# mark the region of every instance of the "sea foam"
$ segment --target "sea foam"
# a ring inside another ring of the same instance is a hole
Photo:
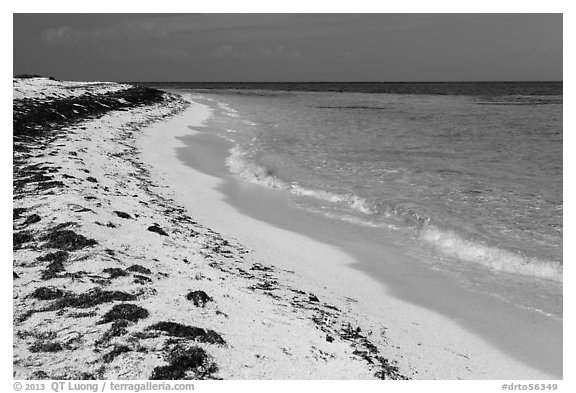
[[[323,190],[303,187],[295,183],[287,182],[278,178],[272,169],[257,164],[247,159],[241,147],[237,145],[230,150],[230,154],[226,160],[226,165],[230,171],[248,181],[269,187],[286,191],[296,195],[304,196],[345,206],[357,212],[374,217],[377,221],[371,221],[358,217],[335,215],[328,215],[334,218],[338,218],[366,226],[399,229],[394,224],[377,222],[380,213],[385,217],[394,218],[407,225],[417,232],[420,240],[431,245],[443,255],[456,258],[470,263],[482,265],[496,271],[518,274],[561,282],[563,278],[563,269],[560,263],[552,261],[544,261],[513,252],[466,239],[453,231],[441,229],[430,223],[430,218],[414,211],[412,206],[389,206],[382,213],[372,206],[369,201],[353,193],[341,194]]]
[[[563,269],[560,263],[552,261],[543,261],[533,257],[529,257],[510,251],[468,240],[451,231],[442,230],[430,224],[420,231],[420,238],[424,241],[432,245],[442,253],[448,256],[454,257],[472,263],[477,263],[498,271],[552,280],[558,282],[562,282],[563,278]]]
[[[273,170],[248,161],[240,147],[237,145],[230,150],[230,154],[226,160],[226,165],[231,172],[238,175],[248,181],[264,185],[270,187],[287,191],[295,195],[305,196],[339,204],[343,204],[359,212],[366,214],[372,214],[374,213],[366,200],[352,193],[341,194],[328,191],[308,188],[303,187],[295,183],[291,183],[281,180],[274,174]]]

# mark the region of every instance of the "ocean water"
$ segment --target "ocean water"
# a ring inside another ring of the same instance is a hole
[[[283,190],[293,196],[292,203],[300,209],[377,231],[430,266],[477,279],[474,285],[492,288],[529,287],[542,304],[532,301],[524,304],[553,315],[561,315],[563,203],[562,188],[562,83],[496,84],[395,84],[386,87],[379,84],[312,84],[287,88],[286,84],[272,85],[178,86],[182,88],[195,88],[198,100],[205,100],[218,110],[213,122],[233,147],[225,161],[229,171],[244,180]]]

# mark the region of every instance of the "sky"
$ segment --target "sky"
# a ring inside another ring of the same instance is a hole
[[[562,14],[372,14],[13,14],[13,72],[40,74],[66,80],[156,81],[514,81],[562,81]]]

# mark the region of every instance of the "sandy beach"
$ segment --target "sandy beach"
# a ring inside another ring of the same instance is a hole
[[[552,324],[473,295],[448,305],[446,299],[459,292],[446,284],[445,292],[432,299],[425,298],[435,280],[427,276],[414,277],[415,271],[394,248],[385,248],[389,270],[376,271],[361,262],[370,255],[361,244],[345,241],[345,227],[335,231],[324,222],[293,211],[280,191],[241,181],[228,173],[222,158],[231,146],[210,136],[210,117],[214,111],[188,94],[161,93],[125,85],[54,82],[39,78],[14,81],[14,106],[26,111],[59,102],[70,111],[37,127],[42,136],[30,135],[15,142],[14,197],[14,379],[561,379],[561,333],[561,323]],[[529,323],[524,337],[505,331],[508,321]],[[411,278],[423,283],[420,293],[402,293],[402,283]],[[101,110],[82,115],[78,98],[100,103]],[[456,313],[470,304],[480,306],[475,317]],[[502,323],[481,324],[489,313]],[[531,340],[537,343],[527,348],[521,347]],[[28,134],[37,128],[28,123]]]

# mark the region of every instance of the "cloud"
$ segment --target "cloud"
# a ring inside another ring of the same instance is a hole
[[[52,44],[66,44],[99,42],[115,40],[125,41],[128,40],[136,40],[143,41],[152,39],[157,40],[166,40],[169,36],[169,31],[161,26],[156,25],[152,21],[144,20],[139,20],[135,21],[128,21],[123,24],[115,26],[107,26],[97,29],[90,30],[76,29],[64,26],[47,29],[40,34],[41,39],[46,42]]]
[[[401,15],[387,14],[243,14],[210,14],[208,15],[186,15],[167,18],[158,23],[175,33],[183,37],[203,39],[211,43],[225,42],[232,44],[294,40],[299,40],[320,37],[346,36],[350,34],[372,34],[376,35],[414,29],[419,29],[432,22],[427,15],[414,15],[408,20]]]
[[[82,25],[60,26],[51,27],[39,35],[44,44],[64,47],[86,56],[99,56],[119,58],[142,58],[148,56],[160,57],[166,56],[172,59],[185,59],[193,54],[198,57],[222,59],[241,59],[256,58],[273,60],[296,61],[302,58],[302,53],[308,53],[302,42],[307,42],[311,39],[329,37],[332,42],[343,35],[353,32],[370,32],[375,34],[407,27],[397,16],[346,15],[266,14],[219,14],[197,15],[128,15],[125,20],[115,20],[114,24],[103,24],[86,27]],[[350,57],[343,53],[340,58],[345,59]]]
[[[209,54],[209,57],[218,58],[244,59],[249,58],[262,58],[288,60],[295,60],[300,58],[301,56],[300,52],[296,51],[288,50],[282,45],[245,45],[241,46],[229,44],[224,44],[216,46]]]
[[[321,36],[345,35],[352,33],[380,33],[413,28],[427,22],[426,16],[413,16],[408,23],[402,16],[382,14],[377,15],[363,14],[200,14],[173,15],[127,16],[125,20],[113,25],[104,26],[90,30],[81,28],[57,27],[49,29],[42,33],[43,40],[50,43],[68,43],[84,41],[117,39],[122,40],[143,40],[148,39],[163,40],[168,38],[213,44],[231,44],[263,42],[298,39]]]
[[[50,43],[54,43],[61,42],[66,39],[67,36],[71,30],[70,28],[65,26],[55,28],[51,28],[41,33],[41,39],[46,42]]]
[[[192,57],[184,44],[176,42],[169,42],[169,32],[148,21],[132,21],[118,26],[108,26],[90,30],[86,30],[64,26],[50,28],[44,31],[40,35],[41,40],[50,45],[65,46],[84,56],[96,56],[108,58],[144,58],[155,57],[176,60]]]
[[[98,49],[92,51],[92,54],[96,54],[101,57],[116,59],[142,59],[157,58],[173,60],[180,60],[189,59],[193,57],[190,53],[183,49],[176,47],[148,46],[150,47],[140,47],[126,48],[122,47],[118,48],[107,48],[97,47]]]
[[[249,53],[247,51],[239,49],[229,44],[224,44],[216,47],[212,50],[209,56],[216,58],[234,58],[238,59],[245,58],[249,57]]]
[[[286,50],[283,45],[265,46],[258,45],[256,48],[256,53],[263,57],[285,59],[293,59],[291,60],[299,59],[301,56],[299,52]]]

